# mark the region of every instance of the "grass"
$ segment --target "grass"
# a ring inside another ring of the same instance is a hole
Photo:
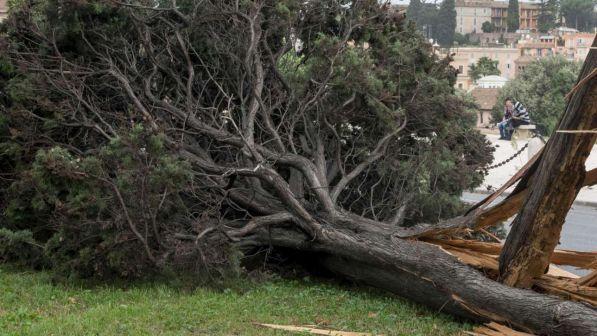
[[[244,284],[242,290],[216,290],[203,288],[187,291],[159,283],[149,283],[132,284],[124,288],[112,285],[104,285],[87,288],[79,285],[53,284],[49,273],[28,271],[0,264],[0,335],[291,335],[284,332],[255,327],[252,322],[283,324],[315,324],[320,327],[350,331],[357,331],[388,335],[459,335],[471,325],[460,323],[445,315],[371,289],[354,288],[309,280],[286,280],[278,279],[266,282]]]

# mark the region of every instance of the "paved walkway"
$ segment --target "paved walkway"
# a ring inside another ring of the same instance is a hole
[[[483,184],[476,190],[480,192],[486,192],[496,190],[511,178],[529,159],[528,148],[517,157],[503,166],[490,170]],[[494,160],[493,164],[501,162],[507,159],[525,145],[527,141],[517,141],[514,143],[510,141],[498,140],[499,135],[491,134],[486,134],[486,136],[496,150],[494,153]],[[583,188],[580,192],[577,198],[577,202],[594,205],[597,206],[597,186]],[[597,145],[593,149],[586,163],[587,169],[597,168]],[[513,190],[513,187],[508,190],[509,191]]]

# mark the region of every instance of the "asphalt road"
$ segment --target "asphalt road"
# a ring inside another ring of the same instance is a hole
[[[567,217],[561,233],[559,249],[564,249],[580,251],[597,251],[597,208],[589,206],[579,205],[573,205]],[[468,203],[477,203],[488,195],[473,193],[463,193],[462,200]],[[580,275],[587,273],[582,270],[575,270],[565,267],[568,270]],[[513,218],[508,220],[506,227],[509,231],[511,222]],[[496,201],[501,201],[502,197]]]

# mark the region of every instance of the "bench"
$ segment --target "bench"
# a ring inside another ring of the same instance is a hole
[[[536,129],[536,125],[528,124],[530,125],[522,125],[518,126],[515,130],[517,134],[517,138],[520,140],[527,140],[531,138],[532,136],[532,131]]]

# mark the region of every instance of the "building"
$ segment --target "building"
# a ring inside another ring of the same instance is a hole
[[[456,87],[467,91],[473,88],[474,83],[468,73],[469,69],[469,65],[474,64],[482,57],[487,57],[498,62],[498,69],[500,70],[501,76],[508,80],[514,78],[515,74],[515,65],[514,61],[519,57],[520,53],[519,48],[492,48],[470,47],[465,47],[461,48],[454,48],[449,51],[453,54],[453,60],[451,65],[455,67],[458,71]]]
[[[8,0],[0,0],[0,21],[3,21],[8,15]]]
[[[519,29],[522,30],[536,31],[537,29],[538,19],[540,8],[538,4],[531,3],[519,2]],[[507,17],[508,1],[493,1],[492,4],[491,21],[499,32],[507,32]]]
[[[592,44],[592,42],[595,37],[595,33],[583,33],[565,28],[563,29],[554,29],[551,35],[536,35],[538,36],[525,35],[524,38],[518,41],[517,47],[520,51],[520,56],[529,56],[534,58],[538,58],[550,56],[558,54],[563,56],[570,60],[582,62],[587,56]]]
[[[457,16],[456,19],[456,32],[462,34],[478,33],[482,32],[482,24],[487,21],[491,23],[491,3],[494,1],[488,0],[455,0],[455,8]]]
[[[520,51],[520,56],[547,57],[556,54],[557,41],[555,36],[549,35],[543,35],[535,37],[530,37],[528,34],[526,37],[518,41],[517,46]]]
[[[479,112],[477,115],[477,127],[486,127],[490,126],[491,120],[491,113],[493,108],[497,102],[500,90],[499,88],[483,88],[477,87],[472,90],[471,94],[476,101],[479,106]]]
[[[497,32],[487,33],[479,33],[469,34],[469,41],[473,43],[479,43],[480,46],[485,47],[496,47],[511,46],[516,44],[523,34],[516,33],[505,33]]]
[[[457,20],[456,32],[463,34],[478,33],[482,32],[482,23],[491,21],[499,32],[507,32],[507,15],[508,1],[478,0],[456,0],[455,5],[457,15],[456,22]],[[537,23],[539,12],[539,4],[519,2],[519,29],[533,31],[537,29]]]
[[[562,37],[566,35],[576,34],[580,32],[579,31],[573,28],[567,27],[558,27],[551,30],[551,34],[557,37]]]
[[[567,34],[562,36],[561,38],[563,41],[563,48],[558,49],[559,53],[560,53],[570,60],[579,61],[584,61],[589,53],[593,41],[596,37],[596,33],[576,33],[574,34]]]
[[[520,3],[519,28],[519,29],[524,30],[536,31],[538,26],[538,19],[540,12],[540,8],[539,4],[525,3]]]
[[[527,55],[525,55],[518,57],[515,61],[515,77],[516,77],[531,63],[537,60],[539,57]]]
[[[501,76],[491,75],[489,76],[485,76],[481,78],[476,81],[476,86],[479,88],[487,88],[485,89],[494,88],[502,88],[508,81],[508,79]]]

